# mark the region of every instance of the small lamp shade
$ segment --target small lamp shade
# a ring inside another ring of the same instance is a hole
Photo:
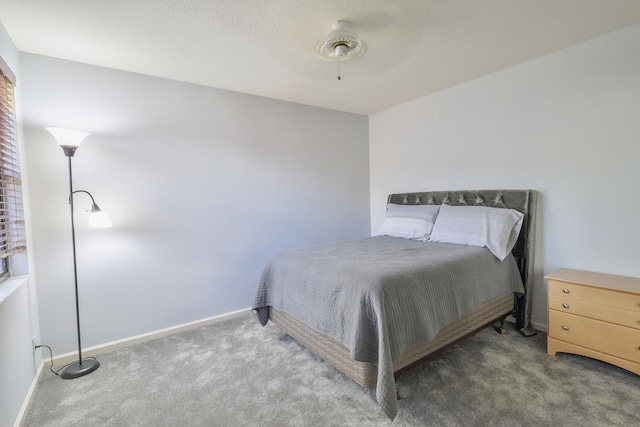
[[[63,149],[66,156],[72,156],[81,143],[89,134],[89,132],[82,131],[63,128],[51,127],[44,128],[51,133],[56,139],[58,143]]]
[[[110,220],[106,214],[94,203],[91,208],[89,219],[89,226],[95,228],[107,228],[112,226]]]

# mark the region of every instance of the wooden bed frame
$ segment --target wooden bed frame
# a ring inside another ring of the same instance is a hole
[[[456,321],[443,328],[431,342],[410,348],[404,354],[393,361],[394,372],[396,376],[471,335],[499,321],[501,325],[498,329],[503,333],[502,323],[510,314],[516,318],[516,328],[525,336],[536,335],[530,325],[531,313],[531,294],[533,275],[535,221],[537,194],[532,190],[470,190],[393,194],[388,197],[388,203],[416,205],[420,204],[464,206],[485,206],[515,209],[525,214],[522,228],[517,243],[512,251],[520,271],[525,289],[525,295],[516,298],[512,292],[508,292],[475,308]],[[339,342],[317,332],[290,316],[270,307],[269,317],[271,321],[292,337],[347,376],[367,388],[375,388],[377,381],[377,367],[370,363],[354,361],[350,356],[350,350]]]

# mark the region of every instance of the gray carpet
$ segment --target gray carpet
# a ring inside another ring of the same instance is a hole
[[[332,426],[640,426],[640,377],[605,363],[574,355],[546,356],[545,335],[525,339],[513,330],[502,337],[489,328],[455,346],[397,379],[400,396],[398,416],[392,424],[376,404],[374,393],[365,390],[319,359],[271,324],[262,328],[251,313],[245,316],[99,355],[101,367],[90,375],[75,380],[62,380],[48,371],[43,372],[26,414],[23,426]]]

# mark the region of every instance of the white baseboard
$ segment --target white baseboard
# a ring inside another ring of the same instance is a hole
[[[37,370],[36,371],[30,387],[19,412],[15,422],[14,427],[19,427],[22,422],[27,409],[38,382],[40,376],[44,367],[44,362],[41,362]]]
[[[533,328],[537,331],[542,332],[546,334],[548,331],[548,325],[535,322],[532,321],[531,324]]]
[[[139,335],[87,348],[82,350],[83,357],[91,357],[109,351],[139,343],[161,338],[176,333],[205,326],[212,325],[227,320],[244,315],[250,312],[250,308],[245,308],[239,310],[171,327]],[[54,357],[53,361],[54,365],[63,365],[77,360],[78,356],[78,352],[70,352]],[[50,367],[51,361],[44,362],[46,368]]]
[[[250,311],[250,307],[239,310],[171,327],[139,335],[83,349],[83,356],[88,357],[95,356],[102,353],[131,345],[164,337],[176,333],[204,326],[212,325],[219,322],[241,316]],[[77,352],[71,352],[54,357],[53,361],[55,365],[62,365],[73,362],[77,359]],[[547,333],[548,330],[547,325],[535,322],[531,322],[532,327],[536,330],[542,332]],[[43,362],[44,366],[48,369],[52,363],[48,360]],[[515,318],[509,316],[506,320],[515,324]],[[38,374],[42,370],[42,365]]]

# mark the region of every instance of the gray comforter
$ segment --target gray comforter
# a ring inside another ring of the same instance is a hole
[[[262,326],[268,322],[268,305],[292,316],[313,329],[342,343],[350,349],[353,360],[373,363],[378,366],[377,401],[392,420],[397,412],[397,398],[392,362],[410,346],[430,342],[442,327],[458,319],[472,308],[510,290],[520,293],[525,291],[514,259],[510,256],[500,263],[487,249],[442,243],[426,243],[386,236],[377,236],[356,240],[339,242],[287,251],[275,255],[265,267],[257,290],[253,307],[257,312]]]

